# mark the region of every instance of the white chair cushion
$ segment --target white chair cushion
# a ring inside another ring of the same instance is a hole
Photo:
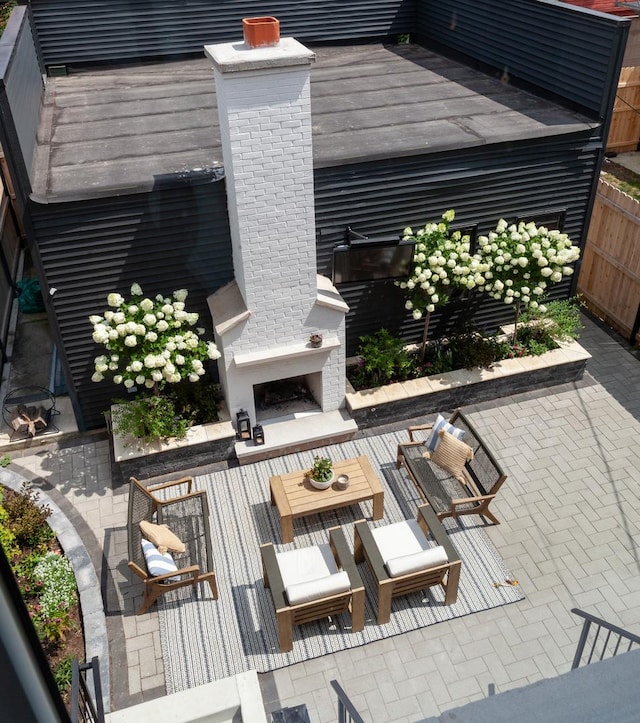
[[[452,425],[439,413],[435,422],[424,444],[432,452],[434,452],[439,443],[440,439],[439,434],[440,430],[444,430],[450,433],[457,439],[462,440],[464,437],[464,430],[458,428]]]
[[[163,575],[172,572],[176,572],[178,569],[172,557],[168,552],[163,554],[148,540],[142,538],[141,543],[147,566],[150,575],[154,576]],[[177,576],[169,579],[173,580],[177,580],[181,579]]]
[[[413,572],[424,570],[446,564],[448,560],[445,550],[443,546],[438,546],[411,554],[398,557],[387,560],[385,566],[388,572],[391,577],[398,577]]]
[[[325,544],[276,553],[276,557],[285,588],[302,583],[316,580],[338,572],[338,569],[329,545]]]
[[[372,529],[372,534],[382,557],[385,563],[390,559],[409,555],[429,549],[429,543],[417,520],[411,519]]]
[[[340,571],[333,574],[327,575],[318,579],[290,585],[285,588],[285,592],[290,605],[296,605],[342,593],[350,590],[350,582],[349,577],[346,571]]]

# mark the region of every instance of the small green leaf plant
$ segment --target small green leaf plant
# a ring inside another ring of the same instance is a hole
[[[331,460],[329,458],[316,455],[314,458],[314,462],[312,467],[309,472],[309,476],[319,482],[328,482],[333,477],[333,469]]]

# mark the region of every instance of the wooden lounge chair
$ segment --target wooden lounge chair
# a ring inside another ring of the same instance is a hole
[[[341,528],[336,527],[329,530],[329,544],[320,545],[281,552],[277,552],[271,543],[261,546],[264,583],[270,589],[276,613],[280,648],[283,653],[293,649],[293,626],[341,613],[351,611],[352,632],[360,632],[364,626],[364,611],[365,593],[363,584]]]
[[[190,585],[195,586],[200,582],[208,581],[214,599],[218,598],[217,586],[213,565],[206,490],[192,491],[192,479],[187,477],[148,488],[132,476],[130,483],[128,515],[128,567],[144,581],[144,601],[137,614],[145,613],[159,596],[169,591]],[[142,547],[142,533],[139,523],[144,520],[166,525],[185,545],[185,553],[171,553],[178,570],[155,576],[149,573]],[[180,485],[187,491],[165,500],[153,494],[163,490],[179,491]]]
[[[473,459],[465,463],[463,471],[464,483],[425,457],[424,439],[417,439],[434,425],[421,425],[409,427],[409,442],[399,444],[397,451],[397,468],[404,466],[422,497],[436,512],[439,519],[469,514],[474,514],[486,517],[496,524],[500,522],[489,509],[489,505],[496,496],[507,476],[486,446],[475,428],[458,408],[449,419],[449,423],[463,431],[465,435],[460,439],[473,449]]]
[[[441,585],[445,592],[445,606],[456,602],[461,568],[461,561],[443,526],[429,505],[423,505],[418,508],[417,520],[410,520],[372,529],[364,519],[355,523],[354,558],[357,563],[366,560],[376,581],[378,602],[377,622],[381,625],[390,621],[392,598],[437,585]],[[428,537],[434,538],[436,545],[429,542]]]

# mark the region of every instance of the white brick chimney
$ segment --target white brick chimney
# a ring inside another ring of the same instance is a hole
[[[205,53],[213,62],[231,231],[235,280],[208,298],[218,346],[222,353],[218,368],[232,420],[240,409],[248,411],[252,425],[256,423],[254,385],[304,375],[322,412],[330,412],[344,406],[345,381],[344,319],[348,308],[328,279],[317,275],[316,262],[311,111],[310,102],[310,68],[315,54],[292,38],[284,38],[274,47],[249,48],[244,42],[205,46]],[[321,348],[312,348],[308,340],[311,333],[321,333],[324,340]]]

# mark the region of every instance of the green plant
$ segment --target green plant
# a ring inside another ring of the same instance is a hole
[[[580,319],[580,304],[577,296],[566,300],[559,300],[548,302],[543,313],[538,309],[529,310],[522,315],[521,324],[530,324],[534,322],[538,322],[537,326],[543,327],[552,338],[557,341],[567,341],[579,338],[580,332],[584,327]]]
[[[17,0],[9,0],[1,5],[0,6],[0,36],[1,36],[5,28],[10,16],[12,11],[17,5]]]
[[[101,382],[108,373],[116,384],[123,384],[128,390],[137,385],[159,393],[160,387],[167,383],[174,384],[184,380],[196,383],[205,372],[203,361],[218,359],[220,354],[214,342],[206,342],[200,339],[205,329],[198,328],[192,330],[198,320],[198,314],[187,312],[184,305],[189,292],[185,289],[175,290],[171,298],[157,295],[153,300],[144,296],[140,284],[134,283],[131,287],[131,297],[128,301],[118,293],[110,293],[107,298],[108,309],[101,315],[91,315],[89,320],[93,327],[93,341],[104,346],[107,353],[94,358],[95,371],[92,377],[93,382]]]
[[[5,468],[11,463],[11,459],[10,455],[7,453],[0,457],[0,467]]]
[[[448,372],[453,369],[453,356],[451,352],[441,340],[437,340],[428,344],[426,348],[425,357],[423,362],[418,364],[415,369],[415,377],[431,376]]]
[[[476,367],[489,368],[499,357],[499,345],[495,337],[487,337],[471,327],[460,332],[449,337],[447,341],[447,345],[452,357],[452,363],[454,370],[463,368],[470,369]]]
[[[314,462],[312,467],[309,472],[309,475],[314,479],[320,482],[327,482],[332,478],[333,474],[332,461],[326,457],[321,457],[316,455],[314,458]]]
[[[209,380],[196,385],[189,383],[180,383],[173,386],[171,392],[171,396],[174,400],[177,413],[181,417],[188,420],[193,424],[203,424],[218,421],[220,405],[224,398],[220,385]]]
[[[65,696],[68,692],[71,686],[72,682],[73,660],[73,656],[66,656],[59,661],[55,666],[53,670],[54,679],[60,692]]]
[[[19,493],[12,490],[5,490],[3,505],[7,515],[7,526],[15,537],[16,544],[21,547],[27,547],[34,548],[53,539],[54,534],[46,521],[53,512],[48,506],[39,504],[39,493],[31,488],[30,483],[24,482]]]
[[[117,436],[134,438],[139,443],[148,443],[159,440],[165,440],[172,437],[183,439],[191,425],[190,421],[179,416],[174,402],[171,398],[163,396],[152,396],[130,400],[118,400],[117,405],[112,412],[113,429]]]
[[[3,501],[3,494],[0,488],[0,543],[8,559],[10,560],[20,551],[16,544],[15,536],[8,526],[8,514],[2,503]]]
[[[373,334],[360,337],[360,345],[357,352],[360,359],[357,366],[350,371],[350,379],[356,388],[376,387],[394,381],[401,381],[414,377],[415,357],[408,353],[403,340],[393,336],[384,328]]]

